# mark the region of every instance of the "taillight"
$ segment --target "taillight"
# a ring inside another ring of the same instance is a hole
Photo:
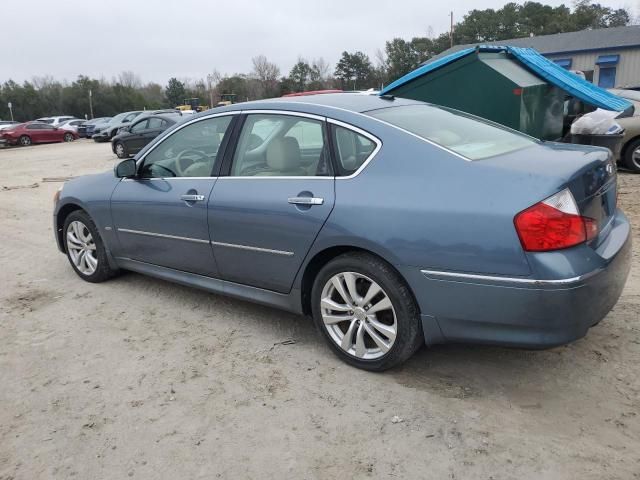
[[[599,228],[596,220],[580,215],[573,196],[569,190],[565,189],[517,214],[514,220],[515,227],[524,250],[529,251],[547,251],[568,248],[590,240],[597,236]]]

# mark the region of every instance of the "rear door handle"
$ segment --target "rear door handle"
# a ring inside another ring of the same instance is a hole
[[[205,200],[205,196],[204,195],[194,194],[184,194],[180,197],[182,201],[193,202],[203,201]]]
[[[302,205],[321,205],[325,202],[323,198],[315,197],[291,197],[287,199],[289,204]]]

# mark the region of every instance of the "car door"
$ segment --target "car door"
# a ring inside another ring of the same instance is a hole
[[[290,113],[261,113],[255,112],[242,117],[243,123],[234,153],[226,156],[222,173],[214,188],[209,207],[209,225],[214,253],[221,277],[230,281],[287,293],[304,258],[334,206],[334,179],[330,161],[325,122],[322,117]]]
[[[216,276],[217,270],[211,247],[207,222],[207,207],[210,194],[216,180],[212,173],[218,157],[224,149],[232,121],[233,115],[226,114],[207,117],[185,124],[160,142],[138,161],[138,178],[122,180],[114,190],[111,200],[112,219],[119,243],[116,256],[201,275]]]
[[[135,153],[152,141],[156,137],[165,130],[168,126],[168,122],[165,120],[158,117],[150,117],[148,120],[148,124],[142,133],[142,137],[140,143],[131,153]]]
[[[144,135],[147,129],[149,119],[144,119],[132,124],[129,128],[128,135],[126,132],[122,140],[126,147],[129,153],[133,154],[139,151],[144,145]]]

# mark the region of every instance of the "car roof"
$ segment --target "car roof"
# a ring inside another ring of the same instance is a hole
[[[136,118],[135,121],[137,123],[142,120],[148,118],[163,118],[169,120],[176,121],[182,118],[180,114],[172,113],[166,113],[156,114],[150,113],[152,114],[144,114]]]
[[[303,105],[307,104],[312,105],[330,107],[361,113],[366,111],[395,106],[418,104],[424,104],[424,102],[390,96],[380,96],[376,94],[360,93],[345,93],[328,93],[276,98],[249,102],[234,105],[242,105],[243,109],[252,108],[256,108],[262,105],[272,103],[287,103]]]

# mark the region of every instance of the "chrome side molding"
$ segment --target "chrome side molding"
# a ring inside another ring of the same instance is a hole
[[[118,228],[118,232],[147,236],[163,238],[193,242],[198,243],[210,244],[209,240],[186,237],[171,235],[150,232],[134,230],[130,229]]]
[[[460,281],[465,279],[468,280],[496,282],[509,283],[521,285],[544,286],[562,286],[571,285],[585,280],[597,274],[601,270],[596,270],[584,275],[561,279],[537,279],[518,277],[512,277],[455,272],[446,271],[428,270],[422,270],[420,272],[428,278],[438,280]],[[442,278],[434,278],[436,277],[444,277]]]
[[[286,256],[293,256],[295,252],[284,251],[244,245],[212,241],[211,244],[215,246],[239,249],[279,255]]]

